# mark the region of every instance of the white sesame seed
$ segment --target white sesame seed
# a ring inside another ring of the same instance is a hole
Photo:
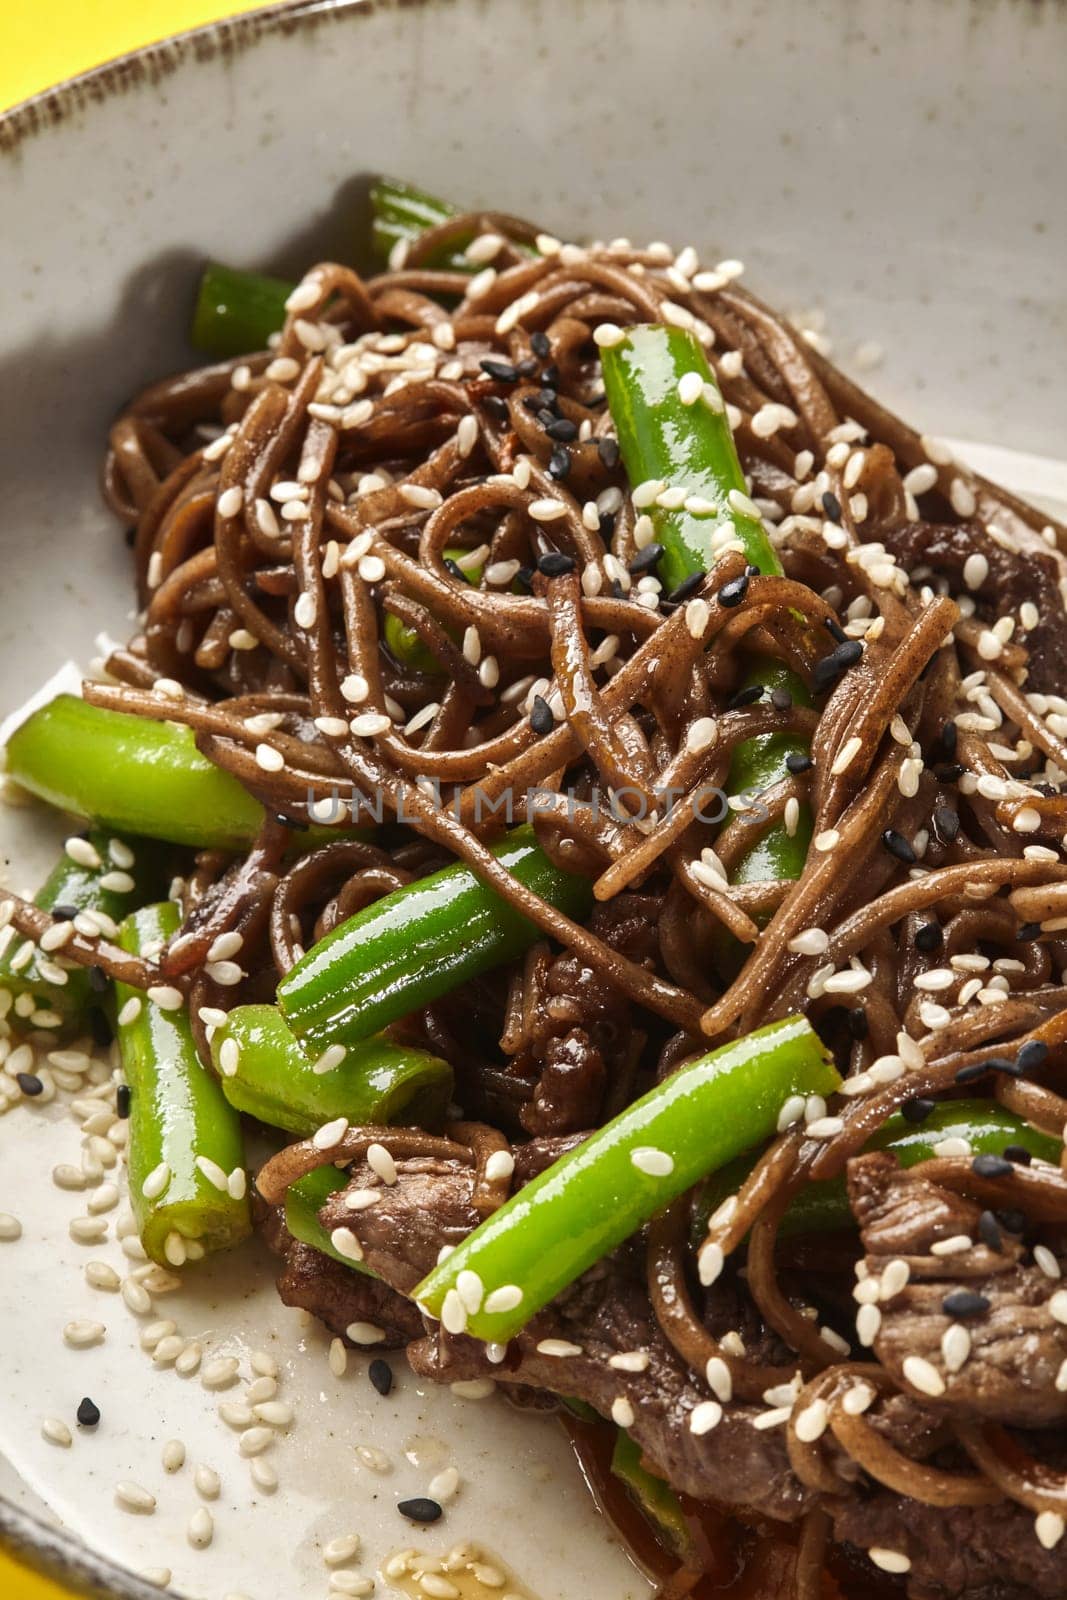
[[[143,1196],[147,1199],[152,1200],[159,1198],[169,1185],[171,1177],[171,1169],[165,1161],[158,1164],[147,1176],[144,1180],[141,1187]]]
[[[180,1440],[172,1439],[165,1443],[162,1452],[162,1464],[165,1471],[172,1474],[180,1470],[184,1465],[186,1458],[186,1450],[184,1445]]]
[[[593,339],[600,349],[612,348],[623,342],[627,335],[616,323],[604,322],[597,325],[593,331]]]
[[[217,501],[217,509],[220,516],[224,518],[233,518],[241,511],[244,500],[244,492],[240,486],[232,486],[221,493]]]
[[[240,1048],[236,1039],[228,1036],[220,1045],[218,1058],[220,1072],[225,1077],[232,1077],[237,1074],[240,1063]]]
[[[100,856],[89,840],[74,835],[66,840],[64,848],[66,855],[76,864],[91,870],[99,869],[102,865]]]
[[[254,1457],[250,1462],[250,1474],[256,1486],[264,1493],[273,1493],[278,1487],[278,1478],[276,1470],[265,1457]]]
[[[70,1429],[63,1420],[55,1417],[45,1417],[42,1422],[41,1429],[42,1436],[49,1442],[64,1448],[69,1448],[72,1444],[72,1437]]]
[[[244,1402],[234,1401],[221,1402],[218,1409],[220,1417],[227,1426],[239,1431],[243,1431],[254,1425],[255,1419],[254,1414],[250,1406]]]
[[[383,713],[373,712],[365,712],[352,719],[350,726],[351,731],[355,736],[365,738],[373,737],[388,731],[392,726],[391,718]]]
[[[141,1486],[129,1481],[120,1481],[115,1488],[115,1498],[124,1509],[143,1514],[149,1514],[155,1511],[157,1502],[155,1497]]]
[[[752,1418],[751,1426],[760,1431],[764,1431],[781,1426],[788,1421],[791,1415],[792,1407],[788,1405],[768,1410]]]
[[[945,1393],[945,1383],[941,1375],[931,1362],[922,1356],[911,1355],[904,1358],[902,1366],[903,1377],[915,1388],[930,1397],[939,1397]]]
[[[333,1043],[326,1048],[313,1064],[313,1072],[319,1076],[336,1070],[347,1056],[347,1047],[339,1043]]]
[[[214,1532],[214,1520],[210,1511],[205,1507],[200,1507],[193,1514],[187,1526],[187,1541],[195,1549],[205,1549],[211,1544]]]
[[[255,1417],[272,1428],[287,1429],[293,1424],[295,1414],[293,1407],[286,1402],[270,1399],[255,1404],[253,1408]],[[374,1329],[379,1338],[365,1338],[354,1342],[368,1344],[380,1342],[385,1335],[382,1329]],[[367,1332],[374,1326],[370,1324],[357,1324]]]
[[[897,1574],[907,1573],[911,1567],[911,1560],[902,1552],[880,1547],[872,1547],[866,1552],[874,1565],[887,1572]]]
[[[613,1401],[611,1407],[611,1416],[616,1425],[622,1428],[629,1428],[633,1426],[635,1416],[632,1404],[626,1396],[618,1396]]]
[[[0,1242],[16,1242],[21,1236],[23,1231],[21,1222],[14,1215],[7,1213],[0,1213]],[[104,1228],[106,1233],[106,1222]]]
[[[314,1147],[319,1150],[327,1150],[338,1144],[348,1130],[349,1124],[347,1117],[341,1116],[332,1120],[318,1129],[312,1140]]]
[[[341,1255],[350,1260],[359,1261],[363,1260],[363,1249],[352,1230],[346,1227],[339,1227],[332,1230],[330,1237],[334,1249]]]
[[[540,1341],[536,1347],[538,1353],[554,1358],[565,1359],[583,1355],[583,1346],[565,1340],[556,1338],[548,1338]]]
[[[1063,1536],[1067,1524],[1063,1516],[1058,1513],[1046,1510],[1036,1516],[1034,1525],[1036,1537],[1044,1549],[1052,1549],[1059,1543]]]
[[[609,1357],[608,1365],[614,1369],[634,1373],[646,1371],[651,1360],[647,1351],[632,1351],[630,1352],[621,1352]]]
[[[722,1247],[713,1241],[704,1245],[698,1255],[698,1272],[701,1284],[705,1287],[711,1286],[720,1276],[724,1266],[725,1259]]]
[[[801,1442],[812,1443],[819,1439],[825,1431],[828,1424],[829,1410],[826,1401],[820,1398],[816,1398],[798,1414],[794,1426],[796,1436]]]
[[[468,1318],[468,1310],[457,1289],[449,1289],[445,1295],[442,1307],[441,1322],[447,1333],[458,1335],[466,1331]]]
[[[813,841],[816,849],[821,853],[828,853],[839,843],[840,837],[839,830],[833,828],[819,832]]]
[[[550,522],[567,516],[567,507],[563,501],[551,498],[542,498],[530,502],[526,508],[529,515],[536,521],[540,523]]]
[[[502,1286],[490,1292],[484,1303],[484,1310],[489,1314],[498,1314],[510,1311],[517,1308],[523,1301],[523,1291],[519,1286],[511,1284]]]
[[[963,1325],[957,1323],[951,1325],[945,1332],[941,1341],[942,1356],[946,1370],[950,1373],[958,1372],[963,1366],[971,1353],[972,1341],[970,1333]]]
[[[388,1186],[396,1185],[398,1175],[395,1161],[390,1153],[382,1144],[375,1142],[368,1147],[365,1158],[372,1171]]]
[[[973,1239],[967,1235],[957,1235],[933,1242],[930,1247],[930,1254],[941,1257],[965,1253],[973,1247]]]
[[[809,928],[802,931],[789,941],[788,948],[791,952],[808,956],[817,956],[823,954],[829,947],[829,937],[826,931],[820,928]]]
[[[241,1434],[238,1446],[240,1454],[245,1457],[250,1457],[261,1453],[273,1444],[275,1435],[272,1429],[267,1426],[254,1426],[247,1429]]]
[[[761,521],[759,510],[752,499],[746,494],[736,489],[731,489],[727,497],[729,505],[734,512],[740,515],[753,518],[757,522]]]
[[[649,1176],[656,1177],[670,1176],[674,1169],[674,1160],[666,1151],[652,1147],[638,1147],[631,1152],[631,1163],[638,1170]]]
[[[953,479],[950,486],[949,497],[953,510],[962,518],[968,518],[973,516],[977,508],[976,497],[971,488],[959,477]]]
[[[201,1382],[205,1388],[216,1390],[227,1387],[235,1381],[238,1375],[239,1363],[236,1357],[216,1357],[204,1365],[201,1372]]]
[[[702,639],[710,619],[710,606],[703,598],[697,597],[688,602],[685,609],[685,618],[687,630],[694,640]]]
[[[878,1307],[873,1304],[865,1304],[860,1307],[856,1317],[856,1329],[859,1343],[867,1349],[872,1346],[881,1328],[882,1314]]]
[[[682,375],[678,382],[677,389],[678,397],[683,405],[691,406],[703,397],[704,379],[698,371],[688,371]]]
[[[720,1423],[723,1413],[722,1405],[717,1400],[709,1400],[698,1403],[691,1412],[689,1418],[689,1431],[696,1436],[702,1436],[713,1430]]]
[[[329,1566],[340,1566],[356,1557],[361,1547],[361,1538],[357,1533],[335,1537],[323,1548],[323,1560]]]
[[[166,1011],[176,1011],[181,1009],[184,1003],[181,991],[170,985],[155,985],[148,988],[146,992],[148,999],[160,1009]]]
[[[220,1165],[210,1158],[203,1156],[196,1156],[195,1165],[208,1182],[217,1190],[222,1193],[227,1193],[227,1175]],[[232,1040],[228,1040],[224,1043],[236,1043]]]
[[[1051,1279],[1059,1279],[1061,1275],[1061,1270],[1058,1260],[1051,1250],[1044,1244],[1034,1245],[1033,1254],[1034,1262],[1045,1276]]]

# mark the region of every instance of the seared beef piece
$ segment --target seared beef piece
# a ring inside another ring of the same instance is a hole
[[[589,1135],[585,1132],[576,1132],[565,1136],[553,1137],[544,1136],[533,1138],[514,1148],[515,1173],[514,1178],[516,1188],[523,1185],[551,1165],[562,1156],[582,1144]]]
[[[1061,1547],[1046,1551],[1035,1536],[1033,1513],[1010,1501],[978,1508],[929,1506],[880,1488],[867,1495],[857,1495],[831,1505],[835,1538],[863,1550],[880,1548],[903,1552],[912,1562],[907,1582],[909,1594],[946,1600],[1063,1600],[1067,1593],[1067,1569]]]
[[[688,1426],[695,1407],[710,1398],[707,1388],[696,1380],[663,1337],[651,1313],[639,1252],[623,1252],[594,1268],[510,1342],[503,1364],[493,1365],[480,1341],[438,1330],[408,1348],[408,1360],[417,1374],[441,1382],[490,1377],[506,1387],[534,1388],[583,1401],[608,1416],[615,1400],[624,1396],[634,1411],[631,1432],[649,1462],[677,1488],[697,1498],[744,1507],[779,1520],[794,1520],[810,1504],[810,1496],[791,1473],[783,1428],[756,1430],[751,1421],[764,1408],[732,1403],[724,1408],[721,1422],[707,1434],[695,1435]],[[611,1355],[647,1351],[648,1367],[638,1374],[614,1369],[608,1363]],[[555,1356],[537,1348],[546,1339],[580,1347],[581,1354]]]
[[[521,1111],[522,1125],[533,1135],[562,1135],[593,1126],[602,1119],[607,1085],[635,1063],[644,1036],[634,1030],[630,1005],[618,991],[574,953],[566,952],[543,965],[540,976],[538,1002],[530,1034],[514,1062],[514,1073],[537,1082],[532,1099]],[[605,942],[635,962],[652,961],[656,946],[655,924],[644,896],[624,895],[593,910],[590,927]]]
[[[1015,611],[1027,599],[1037,605],[1040,621],[1024,638],[1031,657],[1026,690],[1060,693],[1067,674],[1067,631],[1059,585],[1062,562],[1033,531],[1013,524],[1013,536],[1026,539],[1026,549],[1003,548],[978,522],[963,522],[952,525],[902,521],[880,527],[879,534],[897,561],[907,572],[925,564],[948,579],[954,591],[974,594],[981,612],[992,621]],[[988,576],[975,592],[963,582],[963,567],[970,554],[981,553],[989,563]]]
[[[543,1067],[531,1101],[521,1113],[524,1126],[534,1133],[552,1134],[588,1128],[598,1120],[607,1079],[607,1071],[601,1053],[583,1028],[573,1028],[563,1036],[550,1039],[545,1047]]]
[[[489,1377],[506,1386],[582,1399],[608,1416],[615,1398],[627,1396],[635,1412],[634,1437],[676,1486],[695,1496],[744,1506],[786,1520],[798,1516],[810,1498],[789,1471],[783,1428],[755,1430],[750,1420],[762,1407],[728,1405],[717,1428],[700,1437],[689,1430],[689,1417],[695,1406],[709,1398],[707,1387],[697,1383],[660,1332],[649,1303],[639,1247],[599,1263],[510,1342],[504,1364],[490,1363],[484,1343],[437,1329],[408,1348],[409,1361],[417,1373],[440,1382]],[[348,1211],[340,1190],[319,1214],[326,1227],[348,1225],[360,1239],[367,1264],[396,1288],[407,1291],[434,1265],[442,1244],[457,1244],[480,1220],[470,1204],[472,1171],[459,1163],[418,1158],[398,1163],[398,1183],[387,1187],[363,1165],[353,1171],[353,1187],[380,1187],[381,1200],[364,1210]],[[649,1365],[641,1374],[617,1370],[607,1364],[611,1354],[647,1350]],[[547,1338],[583,1346],[580,1357],[552,1357],[536,1349]],[[563,1141],[538,1141],[538,1158],[527,1164],[539,1169],[555,1158]]]
[[[995,1420],[1026,1427],[1051,1427],[1067,1418],[1067,1393],[1056,1388],[1056,1378],[1067,1356],[1067,1328],[1053,1318],[1048,1304],[1061,1285],[1034,1265],[1023,1264],[1021,1246],[1004,1233],[1002,1252],[980,1244],[959,1253],[938,1256],[930,1251],[937,1240],[966,1236],[977,1240],[981,1208],[971,1201],[900,1168],[891,1154],[879,1152],[851,1160],[848,1175],[851,1204],[860,1224],[869,1272],[878,1276],[895,1256],[908,1262],[911,1276],[903,1291],[880,1305],[882,1321],[873,1349],[882,1363],[906,1389],[904,1362],[908,1356],[920,1356],[931,1362],[946,1382],[945,1396],[928,1399],[932,1408],[951,1407],[954,1415]],[[947,1330],[957,1321],[966,1329],[971,1351],[957,1372],[948,1371],[941,1345]],[[961,1319],[945,1308],[946,1297],[962,1289],[984,1296],[989,1309]]]
[[[414,1304],[381,1281],[347,1267],[328,1256],[290,1237],[285,1268],[278,1280],[278,1292],[284,1304],[309,1310],[332,1332],[346,1339],[346,1330],[353,1322],[364,1321],[381,1327],[387,1336],[374,1349],[403,1347],[409,1340],[419,1337],[423,1330],[422,1318]]]

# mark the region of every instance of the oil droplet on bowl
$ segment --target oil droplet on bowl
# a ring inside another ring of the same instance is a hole
[[[396,1552],[384,1562],[379,1574],[387,1593],[410,1596],[414,1600],[537,1600],[534,1592],[519,1580],[505,1564],[483,1546],[462,1540],[442,1555],[437,1556],[408,1547]]]

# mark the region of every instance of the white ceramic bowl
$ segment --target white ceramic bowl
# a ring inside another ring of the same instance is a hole
[[[108,419],[133,388],[189,360],[184,336],[198,264],[205,256],[296,273],[316,257],[352,254],[364,219],[362,176],[385,169],[457,199],[534,214],[562,235],[661,237],[746,259],[754,285],[784,306],[826,315],[837,357],[857,371],[857,350],[877,343],[885,356],[866,381],[930,431],[1050,457],[1062,448],[1067,210],[1061,203],[1067,5],[990,0],[887,5],[878,0],[429,0],[324,0],[273,9],[141,52],[0,117],[0,541],[0,713],[14,708],[64,661],[88,659],[98,630],[126,631],[130,605],[125,546],[98,501],[95,472]],[[339,1383],[325,1368],[324,1339],[276,1303],[262,1258],[211,1268],[163,1310],[222,1349],[273,1348],[301,1420],[277,1453],[283,1488],[271,1501],[254,1495],[209,1393],[152,1368],[138,1350],[135,1321],[111,1300],[107,1344],[88,1355],[62,1347],[62,1322],[99,1311],[65,1227],[74,1205],[46,1177],[77,1137],[72,1121],[50,1108],[12,1113],[0,1123],[0,1208],[23,1214],[27,1235],[4,1251],[0,1320],[0,1480],[10,1500],[47,1506],[75,1533],[132,1567],[170,1566],[182,1591],[297,1600],[326,1593],[318,1543],[354,1526],[367,1538],[365,1565],[411,1538],[392,1505],[453,1459],[465,1480],[441,1539],[472,1536],[504,1556],[540,1600],[636,1600],[648,1590],[592,1514],[556,1427],[399,1382],[396,1401],[379,1402],[359,1372]],[[197,1501],[189,1482],[162,1473],[158,1447],[172,1433],[224,1473],[216,1542],[207,1556],[189,1551],[183,1528]],[[15,886],[32,882],[49,828],[36,810],[4,819],[2,842]],[[98,1393],[108,1425],[67,1452],[41,1440],[41,1415],[70,1412],[83,1391]],[[137,1519],[115,1508],[114,1482],[140,1480],[160,1496],[155,1516]],[[1055,495],[1054,467],[1012,457],[999,460],[1022,490]],[[388,1451],[392,1471],[381,1479],[356,1463],[357,1443]]]

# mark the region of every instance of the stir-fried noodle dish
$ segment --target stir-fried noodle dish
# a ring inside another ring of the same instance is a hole
[[[104,494],[131,546],[137,629],[83,686],[31,713],[9,740],[10,777],[84,819],[35,903],[7,895],[0,998],[11,1096],[39,1096],[62,1041],[115,1029],[132,1207],[147,1257],[179,1273],[259,1229],[280,1258],[279,1293],[369,1360],[400,1347],[419,1377],[562,1414],[606,1501],[641,1513],[635,1540],[667,1600],[689,1595],[1062,1597],[1067,1496],[1067,1176],[1067,857],[1065,531],[890,414],[740,283],[740,262],[701,263],[691,247],[565,244],[506,214],[455,212],[404,185],[375,187],[377,275],[320,263],[296,286],[213,266],[204,276],[194,332],[214,363],[151,385],[114,422],[103,466]],[[244,1136],[267,1159],[247,1171]]]

